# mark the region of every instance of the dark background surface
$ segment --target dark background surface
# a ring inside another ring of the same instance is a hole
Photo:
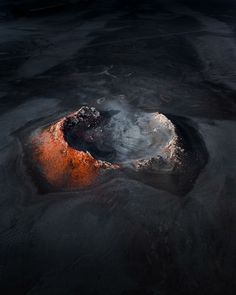
[[[93,1],[86,3],[69,3],[57,8],[42,9],[49,1],[21,1],[13,6],[9,1],[1,1],[0,28],[0,150],[0,284],[1,294],[125,295],[210,294],[236,294],[236,186],[235,182],[236,160],[235,120],[236,116],[236,20],[235,1]],[[209,159],[188,193],[180,196],[126,177],[120,174],[97,186],[82,191],[39,194],[24,163],[25,140],[35,129],[87,104],[97,107],[112,101],[128,104],[140,110],[152,112],[157,111],[189,119],[201,135],[208,151]]]

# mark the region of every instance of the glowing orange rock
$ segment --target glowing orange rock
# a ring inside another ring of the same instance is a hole
[[[33,159],[39,168],[41,174],[47,181],[51,185],[55,188],[66,189],[84,188],[94,182],[95,180],[104,169],[116,169],[120,166],[96,159],[88,152],[81,151],[74,149],[68,145],[64,138],[63,128],[65,121],[68,117],[62,119],[56,123],[44,129],[39,131],[32,137],[31,142],[33,150]],[[73,114],[69,115],[73,117]]]

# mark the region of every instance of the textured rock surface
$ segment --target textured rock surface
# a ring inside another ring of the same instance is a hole
[[[0,134],[0,294],[33,295],[142,295],[236,295],[235,264],[236,234],[236,162],[235,53],[236,9],[221,7],[218,11],[213,0],[207,9],[200,10],[198,1],[190,8],[167,5],[168,1],[132,1],[145,8],[135,10],[131,3],[129,12],[117,9],[104,14],[89,10],[83,13],[77,10],[39,17],[12,19],[1,23],[0,54]],[[124,102],[142,113],[163,113],[177,127],[187,155],[180,174],[151,174],[131,172],[122,173],[120,169],[108,171],[99,184],[81,190],[49,192],[40,193],[25,165],[25,159],[28,155],[26,143],[30,135],[58,121],[72,110],[77,110],[80,106],[89,105],[101,110],[111,101]],[[209,155],[208,160],[203,157],[205,149]],[[180,1],[189,4],[194,1]]]

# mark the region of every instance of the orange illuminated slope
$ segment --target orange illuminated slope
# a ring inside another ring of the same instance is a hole
[[[44,129],[37,132],[37,134],[32,137],[31,142],[33,149],[33,159],[39,168],[41,175],[45,178],[47,182],[55,188],[69,189],[82,188],[91,185],[104,169],[117,169],[119,166],[110,163],[95,159],[89,152],[79,151],[70,147],[64,138],[63,129],[65,121],[68,117],[67,117]],[[73,117],[73,114],[69,115]]]

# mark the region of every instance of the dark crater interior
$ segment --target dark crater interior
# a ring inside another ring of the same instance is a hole
[[[105,135],[104,129],[109,120],[111,116],[118,112],[114,111],[105,111],[99,112],[94,108],[82,107],[77,113],[71,117],[68,117],[64,123],[63,127],[64,137],[67,143],[73,148],[79,151],[89,152],[93,157],[97,159],[111,162],[115,162],[116,150],[110,146],[110,139],[106,133]],[[102,150],[96,145],[98,140],[103,147]]]

